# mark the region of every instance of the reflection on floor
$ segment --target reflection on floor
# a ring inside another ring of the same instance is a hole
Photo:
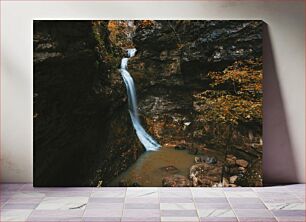
[[[257,188],[141,188],[137,187],[133,188],[33,188],[31,184],[1,184],[1,221],[109,221],[113,222],[118,221],[150,221],[154,222],[159,221],[183,221],[187,222],[200,221],[262,221],[266,222],[279,221],[284,222],[305,221],[305,185],[300,184],[294,185]]]

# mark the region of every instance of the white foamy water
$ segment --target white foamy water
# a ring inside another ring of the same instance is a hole
[[[161,147],[145,130],[142,126],[139,119],[138,115],[136,91],[133,79],[127,70],[127,67],[128,59],[134,56],[137,50],[135,49],[128,49],[127,51],[129,58],[122,58],[121,63],[121,67],[120,72],[126,86],[129,105],[129,111],[133,125],[133,126],[140,141],[143,145],[147,151],[157,151]]]

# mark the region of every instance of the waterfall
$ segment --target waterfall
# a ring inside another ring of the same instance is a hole
[[[161,147],[145,130],[142,126],[139,119],[138,114],[137,105],[136,92],[134,83],[133,79],[127,70],[127,67],[128,59],[134,56],[137,50],[135,49],[129,49],[127,50],[128,56],[128,58],[122,58],[121,63],[121,67],[120,72],[126,86],[128,99],[129,111],[131,118],[133,126],[140,141],[143,145],[147,151],[156,151]]]

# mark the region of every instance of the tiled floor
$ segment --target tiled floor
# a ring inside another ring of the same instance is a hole
[[[177,222],[182,221],[188,222],[199,221],[243,221],[247,222],[256,221],[266,222],[279,221],[284,222],[305,221],[305,185],[294,185],[259,188],[33,188],[31,184],[1,184],[1,221],[109,221],[113,222],[120,221],[155,221],[173,221]]]

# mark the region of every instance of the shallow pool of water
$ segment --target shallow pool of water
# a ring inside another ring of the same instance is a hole
[[[123,173],[121,174],[110,183],[109,186],[118,186],[120,180],[124,180],[131,184],[136,182],[142,186],[162,186],[162,178],[167,175],[175,174],[179,174],[188,177],[190,168],[194,163],[194,155],[190,154],[185,150],[176,150],[173,148],[167,148],[163,147],[158,151],[148,151],[142,154],[134,164]],[[162,168],[170,166],[174,166],[178,170],[170,170],[168,171]]]

